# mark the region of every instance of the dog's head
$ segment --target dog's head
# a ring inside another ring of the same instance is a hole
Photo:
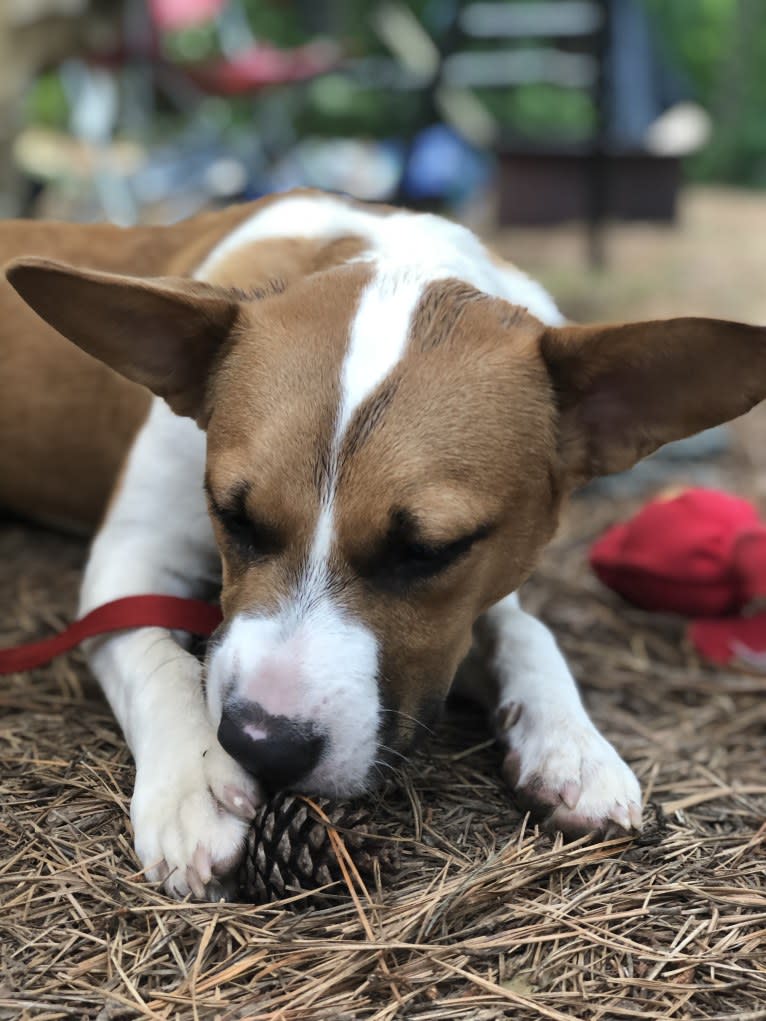
[[[741,414],[766,396],[766,329],[696,318],[598,327],[547,327],[527,312],[452,278],[423,283],[416,273],[357,261],[301,277],[285,287],[252,294],[179,279],[146,280],[89,272],[31,259],[13,264],[8,278],[28,303],[64,335],[129,378],[153,390],[207,431],[207,500],[223,564],[223,624],[208,655],[207,696],[224,747],[270,784],[345,795],[365,788],[390,756],[403,753],[437,716],[481,612],[524,582],[554,528],[567,491],[598,474],[623,470],[661,445]]]

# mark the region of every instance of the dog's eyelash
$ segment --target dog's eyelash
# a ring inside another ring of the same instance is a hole
[[[451,562],[468,549],[473,541],[471,537],[465,537],[445,545],[437,546],[430,546],[416,542],[403,544],[397,552],[400,560],[419,565],[419,570],[430,572],[441,569],[445,565]]]
[[[414,584],[428,580],[440,574],[466,554],[474,544],[487,536],[490,530],[489,526],[482,526],[473,532],[448,543],[437,545],[429,545],[425,543],[396,536],[391,537],[365,573],[370,581],[378,587],[392,589],[405,589]]]
[[[212,512],[223,527],[229,540],[240,554],[253,558],[267,557],[280,552],[285,545],[277,529],[267,522],[259,521],[249,514],[242,505],[244,496],[240,498],[236,507],[222,506],[216,501],[208,489]]]
[[[278,532],[272,527],[262,522],[258,522],[246,515],[236,512],[224,510],[218,516],[228,536],[240,552],[255,557],[271,556],[281,551],[283,544]]]

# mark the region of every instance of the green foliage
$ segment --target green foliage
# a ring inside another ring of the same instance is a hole
[[[695,84],[700,101],[709,106],[713,102],[720,77],[731,48],[735,31],[738,5],[736,0],[650,0],[644,1],[670,57],[679,63]]]
[[[194,63],[222,58],[222,36],[228,28],[231,34],[242,36],[243,46],[249,42],[248,35],[255,39],[263,39],[278,47],[291,47],[305,43],[311,34],[302,23],[297,10],[276,2],[242,0],[242,2],[212,19],[185,26],[165,33],[162,40],[163,49],[168,58],[182,63]]]
[[[24,105],[24,120],[43,127],[55,129],[63,129],[67,126],[69,114],[69,104],[60,77],[56,72],[47,72],[38,77],[32,84],[25,98]]]
[[[595,110],[591,98],[586,92],[564,88],[550,84],[529,84],[510,89],[492,91],[482,90],[480,98],[504,131],[532,141],[545,142],[554,139],[560,142],[573,142],[584,141],[591,137],[595,126]]]
[[[171,60],[180,63],[191,63],[208,60],[219,55],[219,50],[216,26],[211,21],[166,33],[162,40],[162,45],[165,55]]]
[[[307,89],[305,109],[298,115],[297,132],[325,136],[360,136],[385,138],[408,133],[417,126],[417,102],[402,93],[357,87],[348,77],[341,74],[333,74],[315,80]]]
[[[644,0],[665,42],[669,54],[687,74],[695,89],[697,98],[709,111],[713,120],[713,136],[707,148],[689,161],[689,173],[696,179],[766,187],[766,4],[761,0]]]

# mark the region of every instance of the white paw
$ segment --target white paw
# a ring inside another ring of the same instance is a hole
[[[196,899],[219,899],[224,891],[220,881],[232,873],[241,860],[248,826],[264,798],[259,786],[222,748],[211,728],[206,735],[187,735],[183,749],[180,753],[177,746],[158,756],[138,769],[131,809],[136,851],[149,881],[162,883],[167,894],[180,898],[192,893]]]
[[[604,739],[584,713],[563,715],[559,718],[512,703],[501,708],[496,715],[497,736],[508,749],[503,765],[503,773],[521,807],[542,819],[546,828],[561,831],[571,837],[595,831],[603,835],[641,830],[641,791],[636,777],[609,742]]]

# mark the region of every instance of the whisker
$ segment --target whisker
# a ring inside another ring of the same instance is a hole
[[[380,750],[389,754],[396,756],[404,762],[407,763],[409,760],[407,756],[402,753],[391,747],[381,743],[379,746]]]
[[[396,714],[414,723],[426,731],[430,735],[434,735],[435,731],[416,717],[397,709],[389,708],[382,708],[381,712]]]

